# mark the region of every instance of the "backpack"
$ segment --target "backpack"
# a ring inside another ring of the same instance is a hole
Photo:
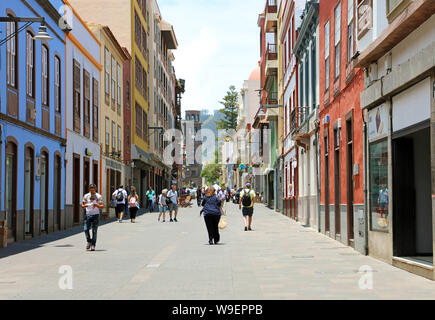
[[[252,200],[250,194],[251,190],[249,189],[247,193],[246,190],[243,191],[244,193],[242,200],[242,205],[245,207],[250,207],[252,203]]]
[[[121,190],[119,191],[118,192],[116,196],[116,200],[120,202],[122,202],[124,200],[124,196],[122,191]]]

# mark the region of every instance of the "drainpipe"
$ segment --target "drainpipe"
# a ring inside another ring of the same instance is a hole
[[[316,132],[316,164],[317,184],[317,210],[318,228],[317,228],[319,233],[321,233],[321,223],[320,204],[321,191],[320,180],[321,180],[320,175],[320,163],[319,159],[320,155],[320,132],[319,127],[317,127]]]
[[[367,153],[367,145],[368,147],[367,138],[367,125],[366,120],[364,116],[364,110],[363,113],[363,139],[364,143],[363,152],[363,160],[364,182],[364,198],[365,230],[365,246],[364,251],[365,249],[365,255],[368,255],[368,234],[369,230],[368,223],[368,189],[368,183],[367,178],[368,180],[367,169],[367,161],[366,157]]]

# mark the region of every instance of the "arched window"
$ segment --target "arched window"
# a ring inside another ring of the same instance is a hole
[[[8,239],[16,241],[16,231],[17,209],[17,145],[13,142],[8,142],[6,146],[5,179],[5,206],[6,216],[8,231]]]

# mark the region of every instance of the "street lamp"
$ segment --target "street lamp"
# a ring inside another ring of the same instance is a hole
[[[37,34],[34,38],[34,40],[38,40],[42,41],[45,40],[49,41],[53,39],[47,32],[46,22],[44,17],[27,18],[19,17],[13,17],[7,16],[9,17],[0,17],[0,22],[14,22],[16,23],[21,22],[25,22],[25,24],[13,33],[9,35],[4,39],[0,41],[0,46],[4,44],[8,41],[13,38],[29,26],[34,23],[40,23],[39,30]]]

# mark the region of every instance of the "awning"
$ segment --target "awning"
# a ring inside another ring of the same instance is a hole
[[[177,49],[178,45],[174,30],[172,25],[167,22],[163,20],[161,20],[160,25],[161,32],[166,42],[168,49],[173,49],[173,50]]]

